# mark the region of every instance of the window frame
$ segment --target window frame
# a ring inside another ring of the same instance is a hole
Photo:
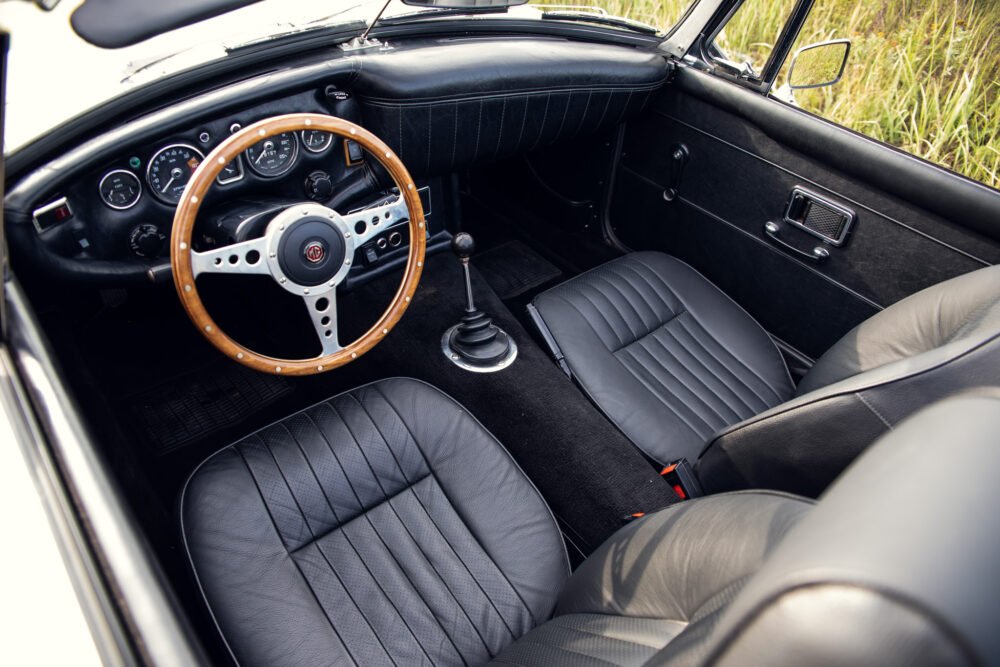
[[[708,25],[691,50],[707,67],[714,74],[767,96],[789,55],[812,8],[815,0],[798,0],[786,19],[761,72],[755,76],[748,75],[739,65],[723,58],[719,49],[715,44],[717,37],[748,0],[734,0],[726,5]]]

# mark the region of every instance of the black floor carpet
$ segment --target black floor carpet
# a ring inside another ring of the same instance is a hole
[[[256,413],[293,391],[293,385],[285,378],[265,374],[219,359],[206,367],[170,378],[158,385],[123,400],[127,417],[136,431],[146,436],[139,441],[156,455],[162,455],[240,423],[247,415]]]
[[[474,257],[473,264],[500,299],[507,300],[516,297],[558,278],[562,275],[559,269],[525,244],[519,241],[509,241]]]
[[[319,400],[370,381],[393,376],[413,376],[440,388],[466,406],[508,449],[553,508],[572,547],[587,555],[620,526],[623,515],[659,508],[675,501],[674,493],[638,451],[597,410],[551,360],[475,269],[472,273],[477,305],[490,314],[517,342],[520,354],[512,366],[496,374],[480,374],[463,371],[446,360],[440,348],[442,333],[459,319],[465,303],[460,264],[449,254],[428,257],[420,285],[406,314],[383,342],[356,361],[334,371],[305,378],[283,378],[286,385],[250,388],[251,382],[224,382],[230,389],[197,378],[198,374],[219,373],[233,379],[245,371],[209,347],[166,296],[147,298],[117,317],[101,316],[101,324],[79,333],[88,366],[95,371],[91,380],[77,388],[110,404],[101,412],[87,400],[89,415],[105,415],[91,424],[135,502],[140,519],[163,557],[175,550],[174,501],[185,478],[200,461],[219,448]],[[390,275],[338,299],[341,340],[353,340],[377,319],[398,287],[399,275]],[[196,415],[210,409],[218,416],[227,411],[218,430],[180,427],[174,436],[143,425],[142,418],[154,419],[189,404],[199,392],[217,405],[195,407]],[[151,406],[145,417],[121,419],[136,400],[174,402],[175,406]],[[163,385],[170,376],[187,387]],[[182,389],[195,395],[179,397]]]
[[[676,500],[672,490],[628,440],[606,420],[542,350],[474,269],[473,282],[477,306],[493,316],[498,324],[514,337],[519,347],[518,359],[507,369],[493,374],[479,374],[461,370],[445,359],[440,347],[441,334],[459,319],[464,305],[461,270],[454,258],[447,255],[429,258],[414,301],[401,321],[385,340],[354,365],[375,377],[405,375],[423,379],[453,396],[473,413],[503,443],[540,490],[563,525],[568,538],[587,554],[621,525],[623,515],[662,507]],[[395,280],[385,279],[341,299],[341,322],[353,317],[352,311],[365,312],[364,304],[385,302],[398,286]]]

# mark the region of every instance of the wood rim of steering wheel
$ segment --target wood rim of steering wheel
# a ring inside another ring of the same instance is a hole
[[[388,146],[372,133],[349,121],[321,114],[295,113],[268,118],[248,126],[230,136],[212,151],[193,173],[174,215],[170,246],[170,255],[175,287],[185,310],[202,335],[213,345],[231,359],[259,371],[283,375],[310,375],[325,372],[358,358],[380,342],[399,321],[411,301],[421,275],[426,247],[426,226],[420,198],[413,180],[402,162]],[[192,261],[191,238],[201,203],[223,167],[253,145],[270,136],[301,130],[326,131],[357,142],[389,172],[399,190],[408,210],[410,241],[406,267],[402,281],[390,304],[375,324],[356,340],[333,353],[308,359],[283,359],[260,354],[241,345],[221,330],[207,311],[198,293]]]

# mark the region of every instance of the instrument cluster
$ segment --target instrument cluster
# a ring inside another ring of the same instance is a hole
[[[172,143],[158,148],[148,159],[144,173],[140,170],[143,164],[141,156],[134,156],[129,159],[129,169],[119,168],[109,170],[100,177],[97,188],[101,201],[110,209],[118,211],[128,210],[138,204],[147,191],[158,201],[172,207],[178,203],[191,176],[205,158],[204,152],[196,146],[186,143]],[[286,133],[266,138],[250,147],[223,168],[217,179],[217,186],[229,186],[244,180],[248,169],[261,178],[270,179],[285,175],[299,162],[300,150],[316,155],[325,153],[334,143],[334,135],[318,130],[306,130],[295,133]],[[201,134],[199,143],[208,144],[212,137],[206,133]],[[230,125],[230,133],[240,129],[239,123]]]

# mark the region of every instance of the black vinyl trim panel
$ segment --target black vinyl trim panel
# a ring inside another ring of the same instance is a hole
[[[1000,240],[1000,192],[994,189],[821,118],[689,67],[677,67],[673,84],[680,90],[747,119],[779,142],[808,154],[847,174],[868,182],[889,193],[948,219],[953,219],[961,211],[961,224],[981,234]]]

